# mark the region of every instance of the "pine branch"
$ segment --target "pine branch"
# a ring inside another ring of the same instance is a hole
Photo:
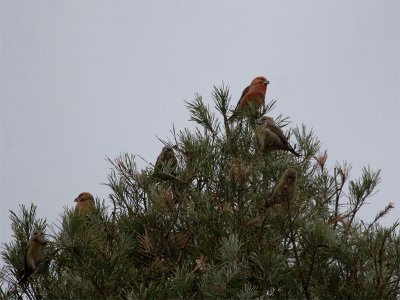
[[[212,133],[213,137],[216,137],[219,131],[219,123],[215,117],[210,111],[208,106],[205,105],[203,101],[201,96],[196,95],[195,100],[192,102],[185,101],[186,106],[190,113],[190,120],[195,122],[202,126],[206,130]]]
[[[350,220],[348,224],[348,229],[350,228],[356,215],[359,210],[364,204],[366,199],[372,195],[375,188],[380,182],[380,170],[375,172],[367,168],[363,167],[362,174],[360,179],[356,181],[350,181],[350,187],[349,185],[350,193],[350,202],[353,207],[351,211]]]
[[[215,107],[218,112],[222,115],[224,123],[225,132],[227,136],[228,140],[230,138],[231,134],[228,118],[227,114],[230,103],[231,97],[229,94],[229,87],[228,87],[223,84],[221,88],[214,86],[213,89],[212,93],[212,97],[215,103]]]
[[[394,208],[394,204],[391,202],[389,202],[389,203],[383,210],[379,211],[377,215],[375,217],[373,222],[368,226],[367,230],[370,230],[377,222],[378,221],[385,216]]]

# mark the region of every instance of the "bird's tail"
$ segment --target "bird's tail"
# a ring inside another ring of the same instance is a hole
[[[33,270],[28,270],[24,272],[23,276],[18,282],[18,284],[25,284],[27,280],[30,276],[32,274]]]
[[[288,151],[289,151],[297,157],[300,157],[300,154],[296,152],[294,148],[288,144]]]

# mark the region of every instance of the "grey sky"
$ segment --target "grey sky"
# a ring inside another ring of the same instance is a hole
[[[188,2],[84,1],[1,1],[1,79],[0,83],[1,101],[1,194],[1,243],[10,240],[9,210],[17,211],[19,204],[37,203],[39,215],[54,223],[65,206],[73,208],[73,200],[80,192],[89,191],[103,198],[111,191],[100,184],[107,181],[110,166],[104,156],[114,157],[123,151],[138,154],[153,163],[163,145],[155,137],[167,138],[173,123],[178,130],[191,125],[182,99],[193,99],[195,93],[200,93],[208,103],[212,86],[224,82],[230,86],[234,105],[244,88],[255,76],[264,75],[271,81],[265,100],[278,99],[277,107],[272,114],[273,118],[281,114],[291,117],[292,126],[304,124],[313,128],[329,155],[329,165],[345,160],[353,164],[353,178],[359,176],[363,165],[369,165],[374,169],[382,169],[382,181],[372,203],[361,212],[368,221],[391,200],[397,207],[385,220],[386,226],[398,218],[400,210],[400,148],[399,93],[400,74],[400,6],[398,1],[316,1]],[[139,160],[139,168],[145,164]]]

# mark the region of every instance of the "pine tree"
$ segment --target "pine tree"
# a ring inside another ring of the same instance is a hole
[[[289,130],[290,141],[296,140],[296,151],[302,155],[298,158],[289,152],[277,151],[266,153],[258,151],[254,135],[256,110],[243,111],[233,124],[228,122],[230,102],[229,88],[224,86],[213,88],[212,97],[214,107],[207,106],[199,95],[186,104],[192,121],[196,123],[195,129],[171,130],[171,138],[163,143],[174,147],[177,159],[172,173],[170,164],[165,164],[155,172],[152,164],[141,170],[137,169],[134,155],[125,153],[110,161],[112,168],[107,184],[112,191],[107,201],[96,199],[96,208],[88,216],[66,209],[60,216],[59,224],[54,228],[49,227],[46,220],[36,218],[36,205],[27,208],[21,205],[20,214],[11,212],[13,236],[12,241],[3,245],[2,256],[5,264],[0,273],[0,297],[7,299],[172,299],[302,299],[397,299],[400,294],[400,245],[397,220],[391,227],[382,227],[379,222],[394,206],[388,203],[370,224],[358,219],[358,212],[380,183],[380,172],[365,167],[360,178],[350,179],[351,168],[347,163],[337,164],[332,171],[327,168],[327,152],[320,149],[320,143],[313,132],[304,125]],[[25,285],[18,284],[23,268],[24,252],[31,230],[43,229],[49,242],[46,248],[46,259]],[[266,205],[276,184],[289,166],[298,172],[294,197],[270,205]],[[288,118],[280,115],[276,123],[285,129],[290,124]],[[263,114],[275,109],[276,101],[264,107]]]

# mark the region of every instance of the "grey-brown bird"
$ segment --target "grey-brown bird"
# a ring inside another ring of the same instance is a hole
[[[95,207],[95,203],[94,198],[91,193],[87,192],[83,192],[78,195],[78,197],[73,201],[76,202],[75,211],[78,212],[83,215],[87,215],[92,211],[93,211]]]
[[[249,86],[244,89],[240,98],[232,115],[228,120],[233,121],[238,111],[243,109],[247,107],[251,104],[256,109],[257,109],[264,105],[265,101],[265,97],[267,89],[269,82],[265,77],[259,76],[254,79]]]
[[[43,262],[45,254],[45,246],[47,242],[44,237],[44,234],[42,230],[34,230],[32,233],[25,252],[24,263],[24,271],[23,276],[18,284],[25,283],[27,279],[31,276],[33,272],[37,271],[39,266]]]
[[[256,130],[256,134],[257,144],[261,151],[266,152],[276,150],[284,150],[289,151],[297,157],[301,156],[293,148],[289,143],[287,138],[284,134],[280,127],[276,124],[272,118],[267,116],[263,116],[256,121],[257,126]]]
[[[282,175],[280,179],[274,188],[270,196],[267,200],[265,204],[266,208],[278,203],[289,202],[293,200],[295,192],[296,187],[297,173],[295,169],[291,168],[287,168]]]
[[[167,177],[171,174],[174,175],[177,163],[177,160],[172,146],[167,145],[163,147],[161,152],[157,158],[156,163],[154,169],[154,175],[162,177]]]

